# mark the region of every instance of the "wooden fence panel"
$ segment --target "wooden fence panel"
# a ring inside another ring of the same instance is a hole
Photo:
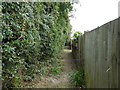
[[[75,53],[79,53],[78,54],[80,66],[82,65],[84,67],[85,71],[85,75],[87,88],[120,88],[120,18],[117,19],[103,25],[102,26],[95,29],[91,31],[85,33],[84,35],[80,36],[79,35],[78,46],[78,52]]]

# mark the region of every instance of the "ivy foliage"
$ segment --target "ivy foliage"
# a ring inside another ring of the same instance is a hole
[[[0,36],[2,39],[2,64],[3,72],[2,70],[3,80],[3,87],[19,87],[19,82],[21,78],[25,75],[29,75],[33,74],[38,73],[39,67],[40,62],[52,59],[58,57],[59,54],[64,47],[64,44],[66,40],[70,33],[71,27],[69,20],[68,14],[72,9],[72,4],[67,2],[61,3],[36,2],[32,3],[28,2],[15,2],[7,3],[9,2],[4,2],[0,5],[2,8],[2,18],[1,27],[2,34],[0,34]]]

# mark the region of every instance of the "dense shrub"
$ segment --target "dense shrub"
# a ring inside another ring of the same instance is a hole
[[[83,88],[85,88],[85,83],[84,70],[82,68],[79,70],[75,70],[75,71],[70,73],[70,75],[71,83],[74,85],[72,86]]]
[[[40,62],[43,61],[52,59],[57,57],[58,55],[64,47],[64,44],[66,40],[70,33],[71,27],[69,21],[68,13],[72,10],[72,7],[70,3],[44,3],[39,2],[35,3],[23,2],[14,2],[10,3],[4,2],[1,4],[2,8],[2,21],[1,25],[2,29],[2,36],[1,34],[2,42],[2,60],[3,74],[2,72],[3,78],[3,87],[18,87],[20,79],[25,75],[31,76],[31,74],[33,74],[38,73],[39,67]]]

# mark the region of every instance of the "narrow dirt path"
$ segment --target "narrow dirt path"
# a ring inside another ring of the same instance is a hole
[[[41,80],[33,87],[40,88],[72,88],[73,87],[70,82],[69,77],[69,73],[73,71],[75,68],[75,63],[74,65],[72,58],[73,60],[72,55],[72,51],[67,49],[64,49],[63,53],[63,57],[64,57],[60,62],[62,63],[64,67],[63,72],[61,72],[59,76],[53,77],[41,77]]]

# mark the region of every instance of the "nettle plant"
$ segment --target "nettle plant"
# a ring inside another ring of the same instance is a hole
[[[19,81],[26,76],[33,76],[33,74],[37,74],[39,70],[40,62],[57,58],[59,54],[64,47],[64,44],[71,30],[71,26],[69,22],[69,20],[68,13],[72,10],[72,6],[71,3],[51,3],[39,2],[35,3],[25,2],[15,2],[7,3],[9,2],[4,2],[0,4],[0,7],[2,7],[2,19],[1,27],[2,35],[1,33],[2,42],[2,64],[3,70],[2,75],[3,83],[3,87],[19,87]]]

